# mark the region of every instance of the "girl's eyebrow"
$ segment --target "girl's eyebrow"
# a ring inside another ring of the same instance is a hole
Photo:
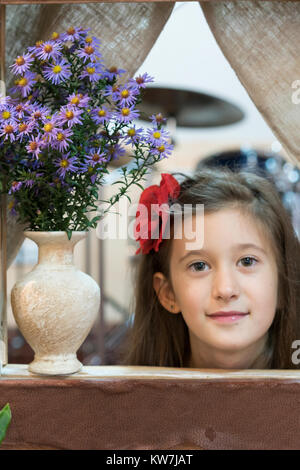
[[[266,255],[267,255],[267,252],[261,247],[255,244],[251,243],[242,243],[234,245],[233,249],[236,251],[238,249],[246,249],[250,248],[255,249],[261,252]],[[186,258],[191,255],[195,254],[204,255],[202,254],[207,254],[209,253],[208,250],[203,249],[201,250],[189,250],[184,256],[179,259],[179,262],[181,262]]]

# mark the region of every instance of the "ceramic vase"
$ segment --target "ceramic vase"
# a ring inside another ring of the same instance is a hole
[[[43,232],[25,231],[24,235],[35,242],[38,246],[39,250],[38,262],[30,272],[14,285],[11,294],[11,301],[13,313],[18,327],[26,340],[35,352],[34,360],[28,367],[30,372],[49,375],[71,374],[79,371],[83,366],[77,358],[76,353],[90,331],[97,316],[100,305],[100,289],[98,285],[91,277],[77,269],[73,263],[73,253],[75,244],[87,236],[87,232],[72,232],[72,238],[68,239],[66,232]]]

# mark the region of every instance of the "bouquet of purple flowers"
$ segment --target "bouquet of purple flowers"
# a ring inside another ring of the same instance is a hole
[[[160,113],[151,117],[152,127],[147,129],[139,128],[132,122],[141,115],[136,107],[142,100],[142,95],[147,83],[154,80],[146,73],[121,84],[119,77],[126,71],[115,67],[106,68],[99,50],[100,41],[86,30],[73,27],[63,34],[54,33],[49,41],[40,41],[16,59],[10,70],[16,75],[15,85],[10,91],[10,96],[0,98],[1,191],[12,194],[10,209],[17,216],[20,223],[26,224],[28,230],[45,231],[66,231],[70,239],[72,231],[93,228],[109,209],[114,204],[124,195],[130,200],[127,191],[130,186],[137,185],[143,189],[140,183],[149,167],[158,161],[169,156],[173,148],[169,141],[169,134],[162,127],[164,120]],[[98,188],[104,184],[109,163],[124,156],[128,147],[135,164],[133,168],[121,167],[120,189],[109,201],[98,200]],[[99,213],[99,202],[109,203],[106,210]],[[99,214],[91,219],[88,214],[97,210]]]

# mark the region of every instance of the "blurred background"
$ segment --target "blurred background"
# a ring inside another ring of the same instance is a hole
[[[166,126],[175,147],[172,155],[156,164],[148,174],[144,186],[160,183],[160,173],[178,171],[188,174],[200,169],[202,165],[227,165],[233,168],[244,168],[253,171],[259,171],[274,182],[291,217],[297,234],[300,238],[300,172],[291,163],[281,146],[245,91],[217,45],[197,2],[182,3],[178,1],[168,22],[147,58],[135,75],[146,72],[156,80],[147,87],[143,104],[139,109],[149,115],[160,112],[167,118]],[[76,266],[94,278],[101,287],[101,305],[97,322],[78,352],[78,358],[86,365],[107,365],[119,363],[124,341],[132,315],[136,242],[129,239],[110,239],[100,240],[95,230],[76,246],[74,260]],[[14,283],[37,263],[37,246],[31,240],[25,240],[14,262],[8,270],[8,338],[9,344],[8,357],[9,363],[29,363],[33,358],[33,352],[16,327],[10,305],[10,293]],[[108,184],[101,189],[100,199],[107,199],[115,193],[117,186]],[[141,190],[136,187],[128,193],[134,203],[138,202]],[[112,166],[109,182],[117,181],[120,169]],[[130,158],[125,156],[119,165],[130,165]],[[137,121],[138,126],[149,127],[149,122]],[[130,206],[125,197],[119,207]],[[115,205],[112,210],[117,211],[119,206]]]

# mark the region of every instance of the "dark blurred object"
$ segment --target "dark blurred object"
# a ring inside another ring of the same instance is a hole
[[[79,360],[84,365],[111,365],[120,364],[123,353],[123,346],[125,342],[127,334],[127,321],[121,324],[109,325],[105,325],[104,339],[105,341],[105,357],[101,358],[98,352],[99,348],[97,331],[94,327],[78,351],[77,356]],[[34,353],[32,349],[21,334],[18,329],[10,329],[8,331],[8,363],[13,364],[28,364],[34,360]]]
[[[198,162],[195,172],[201,172],[201,168],[206,167],[220,167],[218,166],[228,167],[234,171],[249,171],[264,177],[271,181],[276,187],[284,205],[291,217],[298,236],[300,236],[300,222],[299,218],[300,210],[300,173],[299,169],[287,161],[277,153],[260,151],[250,148],[245,149],[242,148],[234,150],[217,153],[207,157]]]
[[[240,121],[244,118],[244,114],[236,105],[211,95],[188,90],[166,88],[162,87],[147,87],[143,94],[143,102],[137,106],[141,113],[140,120],[150,121],[149,117],[154,114],[160,113],[167,119],[171,117],[176,119],[176,124],[178,127],[191,128],[202,128],[223,126],[236,123]]]

